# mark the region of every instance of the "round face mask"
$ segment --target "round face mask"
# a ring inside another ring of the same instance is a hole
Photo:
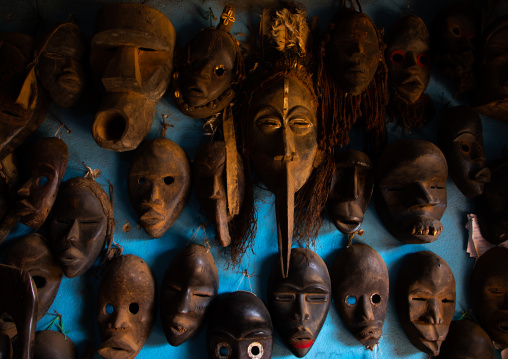
[[[386,54],[389,76],[389,86],[394,93],[405,102],[413,104],[419,99],[427,87],[429,82],[431,73],[430,64],[430,40],[428,31],[422,19],[414,15],[410,15],[401,19],[396,23],[392,27],[386,41],[387,45]]]
[[[68,149],[65,142],[57,138],[43,138],[36,141],[32,147],[29,165],[30,178],[18,191],[19,200],[16,207],[16,214],[21,217],[20,221],[27,226],[38,229],[44,223],[53,205],[57,195],[58,188],[62,180],[67,168],[68,156]]]
[[[35,337],[34,354],[33,359],[73,359],[77,358],[76,349],[71,339],[63,334],[52,330],[44,330],[36,333]]]
[[[489,169],[484,166],[486,160],[483,150],[482,123],[480,117],[473,109],[464,106],[460,106],[447,109],[442,112],[438,137],[440,146],[446,158],[449,165],[449,169],[450,175],[461,192],[468,198],[473,198],[483,194],[484,184],[489,182],[491,177]]]
[[[378,343],[381,336],[387,308],[389,293],[389,280],[387,267],[380,255],[372,248],[363,244],[354,244],[341,250],[334,262],[332,272],[332,287],[335,306],[342,320],[353,335],[370,350]]]
[[[380,51],[377,30],[375,26],[367,15],[350,10],[340,10],[340,15],[337,15],[334,21],[334,30],[331,36],[330,42],[326,51],[330,70],[339,86],[345,92],[354,95],[358,95],[362,93],[373,79],[378,67],[380,60]]]
[[[230,293],[225,293],[220,295],[215,299],[209,322],[207,334],[208,358],[213,359],[267,359],[271,358],[273,342],[272,331],[272,325],[269,313],[262,300],[250,292],[238,291]]]
[[[209,305],[217,294],[219,283],[218,272],[211,253],[204,247],[193,243],[180,251],[171,263],[166,273],[162,284],[160,305],[162,325],[168,342],[173,346],[178,346],[194,336],[202,324]]]
[[[375,204],[378,208],[378,213],[390,232],[400,241],[406,243],[430,243],[437,239],[444,228],[440,220],[445,211],[447,202],[446,191],[446,183],[448,172],[446,160],[439,148],[430,142],[422,140],[403,140],[388,145],[379,157],[376,169],[376,179],[378,191],[378,199]]]
[[[448,359],[476,359],[480,358],[485,359],[494,359],[494,349],[491,340],[488,335],[480,326],[469,320],[458,320],[451,323],[448,334],[440,349],[440,354],[435,358]]]
[[[454,276],[448,264],[440,257],[429,251],[423,251],[409,255],[401,270],[396,286],[396,300],[398,316],[402,326],[411,343],[420,350],[432,356],[438,356],[442,342],[446,338],[455,309],[455,301],[456,297]]]
[[[329,216],[339,231],[345,234],[354,233],[359,230],[363,220],[364,214],[370,202],[374,185],[374,177],[371,160],[365,153],[354,150],[348,150],[335,153],[335,170],[332,178],[327,205]]]
[[[50,240],[53,252],[60,264],[65,275],[70,278],[82,275],[91,267],[104,247],[106,236],[113,236],[114,223],[111,205],[107,195],[99,184],[92,180],[77,177],[64,182],[61,187],[53,209],[53,214],[50,225]]]
[[[155,317],[155,281],[153,275],[148,266],[140,257],[133,255],[123,255],[113,259],[105,270],[100,283],[98,296],[97,316],[102,342],[97,352],[106,359],[131,359],[136,357],[141,350],[151,330]]]
[[[285,344],[294,355],[301,358],[308,353],[315,341],[325,321],[331,301],[330,296],[331,288],[328,270],[322,259],[315,253],[308,249],[294,247],[291,251],[291,259],[287,278],[282,277],[279,262],[274,266],[268,282],[268,298],[270,311],[275,327],[281,336]]]
[[[190,189],[190,167],[185,153],[179,145],[169,139],[155,138],[142,144],[133,157],[128,177],[128,187],[130,200],[138,215],[142,226],[149,235],[155,238],[160,238],[171,226],[178,217],[186,203]]]

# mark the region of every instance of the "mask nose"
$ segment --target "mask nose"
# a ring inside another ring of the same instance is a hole
[[[360,320],[366,322],[375,320],[369,296],[365,295],[364,295],[359,298],[358,309],[357,313]]]
[[[18,196],[22,198],[26,198],[29,197],[30,193],[30,189],[33,181],[31,177],[27,182],[23,184],[23,185],[18,191]]]
[[[298,160],[297,154],[295,150],[295,143],[294,134],[289,125],[283,123],[282,132],[282,141],[283,149],[282,147],[283,154],[274,157],[274,160],[286,162],[290,162]]]
[[[124,92],[128,89],[139,93],[142,89],[142,80],[139,66],[138,49],[132,46],[121,46],[117,48],[113,57],[110,61],[102,77],[103,84],[107,92],[116,92],[114,91]]]
[[[350,201],[355,200],[359,197],[358,194],[357,176],[357,171],[356,167],[351,168],[343,168],[341,175],[342,178],[340,186],[344,201]]]
[[[441,309],[439,305],[439,299],[435,298],[431,298],[427,300],[427,310],[422,319],[425,322],[432,324],[442,324],[444,321],[441,313]]]
[[[68,243],[75,243],[79,241],[79,223],[77,219],[74,219],[67,233],[64,238],[64,241]]]
[[[113,317],[111,321],[108,325],[110,329],[121,330],[127,330],[130,328],[129,319],[129,315],[127,309],[123,308],[119,308],[118,311],[115,307],[114,310]]]
[[[416,182],[414,185],[415,191],[414,204],[410,208],[418,208],[430,206],[434,206],[439,204],[439,200],[431,195],[426,185],[422,182]]]
[[[224,197],[224,193],[222,183],[222,178],[218,176],[214,176],[213,179],[213,183],[212,194],[209,198],[213,200],[217,200],[223,197]]]
[[[182,291],[181,296],[176,308],[177,312],[182,314],[186,314],[190,312],[191,303],[192,295],[190,289],[186,288],[183,288]]]
[[[151,185],[149,195],[149,202],[151,203],[162,204],[161,199],[159,186],[155,183],[151,183]]]
[[[310,320],[310,314],[307,302],[305,298],[305,294],[296,294],[295,302],[293,308],[294,312],[293,317],[293,319],[297,321],[302,322]]]

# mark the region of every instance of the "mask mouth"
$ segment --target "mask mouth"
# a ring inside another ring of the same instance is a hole
[[[370,339],[374,339],[379,340],[382,334],[382,329],[375,325],[368,325],[354,335],[361,341],[364,341]]]
[[[343,218],[338,218],[334,219],[334,223],[338,230],[343,233],[348,234],[353,233],[358,231],[363,221],[363,218],[355,217],[341,217]]]
[[[474,181],[480,183],[484,183],[482,184],[489,183],[491,180],[491,173],[489,168],[485,167],[484,168],[477,172],[474,177]]]
[[[142,203],[140,207],[141,207],[142,212],[143,210],[144,212],[140,217],[141,222],[142,222],[149,225],[155,225],[159,223],[165,219],[165,216],[154,208],[155,207],[160,207],[160,205],[159,204],[151,203]]]
[[[441,345],[443,341],[444,340],[438,340],[432,341],[426,340],[422,338],[419,338],[419,339],[426,348],[430,349],[431,353],[432,351],[432,356],[436,356],[439,355]]]
[[[59,261],[63,264],[67,266],[71,266],[75,265],[84,260],[84,256],[83,256],[82,252],[73,247],[70,247],[62,252],[58,257]]]
[[[433,219],[426,216],[419,216],[416,218],[414,218],[409,221],[406,226],[407,233],[414,239],[422,243],[428,243],[432,242],[437,239],[443,230],[443,224],[437,219]]]
[[[136,350],[132,349],[137,345],[129,338],[125,338],[125,336],[121,339],[113,337],[103,342],[100,348],[98,349],[98,353],[105,358],[114,359],[126,359],[132,357],[136,354]]]
[[[114,109],[110,109],[97,113],[95,122],[94,123],[94,127],[95,133],[100,140],[106,142],[117,142],[121,140],[126,132],[127,128],[128,120],[121,111]]]
[[[304,328],[298,328],[296,332],[290,336],[289,340],[289,344],[293,347],[297,349],[304,349],[309,348],[314,344],[315,340],[315,339],[312,333],[310,333],[308,329]]]
[[[58,82],[59,86],[65,89],[70,92],[74,92],[78,91],[82,87],[80,79],[76,71],[69,67],[67,67],[64,71],[64,73],[59,77]]]
[[[188,328],[184,325],[181,323],[173,322],[171,326],[170,327],[172,334],[179,336],[180,335],[184,335],[188,330]]]
[[[25,200],[18,201],[16,205],[16,215],[22,217],[29,215],[30,215],[36,212],[36,210],[28,200],[24,199]]]

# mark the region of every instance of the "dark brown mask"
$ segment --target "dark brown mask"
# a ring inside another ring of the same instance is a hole
[[[391,233],[400,241],[406,243],[430,243],[437,239],[444,228],[440,220],[445,211],[447,202],[446,191],[446,182],[448,173],[446,160],[439,148],[430,142],[422,140],[403,140],[388,145],[379,157],[376,167],[376,177],[378,200],[376,200],[377,212]]]
[[[144,142],[136,152],[132,159],[128,177],[128,188],[130,200],[138,215],[142,226],[149,235],[155,238],[160,238],[171,226],[178,217],[185,205],[190,191],[190,166],[185,153],[179,145],[169,139],[157,138]]]
[[[335,169],[331,183],[327,206],[329,215],[338,230],[345,234],[355,233],[359,230],[363,220],[364,214],[370,202],[374,185],[374,175],[370,158],[364,152],[353,150],[348,150],[335,153]]]
[[[194,181],[197,199],[206,216],[213,222],[216,233],[216,238],[221,246],[225,247],[229,245],[231,241],[228,224],[233,218],[228,209],[226,163],[226,149],[224,141],[214,141],[216,142],[206,143],[199,148],[196,154],[194,162]],[[242,158],[238,154],[237,159],[238,191],[239,207],[241,207],[244,195],[245,187],[245,179]]]
[[[92,130],[94,138],[101,147],[116,151],[135,150],[150,130],[154,116],[156,104],[164,93],[169,83],[173,67],[173,53],[176,35],[173,25],[163,13],[146,5],[140,4],[124,3],[104,6],[96,16],[91,47],[90,65],[96,76],[101,79],[106,95],[96,115]]]
[[[97,316],[102,342],[98,350],[99,354],[105,358],[110,359],[118,358],[127,359],[135,358],[142,348],[151,330],[155,317],[155,281],[153,275],[148,266],[140,257],[133,255],[123,255],[113,259],[104,272],[100,283],[98,297]]]
[[[454,276],[448,264],[440,257],[429,251],[423,251],[408,255],[401,269],[396,285],[396,302],[399,319],[406,334],[414,346],[427,354],[435,356],[439,354],[441,344],[446,337],[454,314],[456,293]]]
[[[0,221],[3,220],[8,213],[10,209],[14,207],[15,197],[14,195],[18,186],[19,180],[19,175],[16,158],[13,153],[0,160]]]
[[[484,184],[490,182],[490,170],[484,166],[486,161],[483,150],[482,122],[478,114],[471,108],[462,106],[447,109],[442,112],[438,137],[440,147],[446,158],[449,168],[450,175],[461,192],[468,198],[473,198],[483,194]]]
[[[440,354],[435,358],[448,359],[494,359],[494,349],[491,340],[488,335],[480,326],[469,320],[458,320],[452,322],[449,329],[449,332],[441,347]]]
[[[36,333],[35,338],[34,355],[33,359],[77,359],[76,349],[71,339],[63,334],[52,330],[44,330]]]
[[[107,194],[98,183],[90,179],[76,177],[63,182],[54,205],[50,228],[50,241],[53,252],[60,264],[65,275],[69,278],[77,277],[85,273],[94,263],[103,249],[105,244],[111,242],[114,230],[114,220],[112,207]]]
[[[211,313],[207,334],[208,357],[212,359],[271,359],[273,342],[272,329],[272,324],[269,313],[262,300],[250,292],[240,291],[220,294],[215,300]]]
[[[53,205],[56,198],[58,189],[66,171],[68,160],[68,148],[63,140],[56,138],[43,138],[36,141],[32,147],[29,160],[29,166],[30,178],[18,191],[19,200],[17,204],[16,214],[21,217],[20,221],[27,226],[38,229],[45,221]]]
[[[387,267],[380,255],[372,248],[363,244],[355,244],[340,250],[338,255],[334,262],[332,272],[332,287],[335,306],[340,316],[352,334],[364,345],[371,350],[378,343],[381,336],[387,308],[389,293],[389,279]]]
[[[217,267],[211,254],[203,245],[191,244],[178,253],[171,263],[166,273],[162,285],[160,307],[162,325],[168,342],[173,346],[178,346],[194,336],[203,323],[209,305],[218,293],[219,281]]]
[[[303,248],[293,248],[291,252],[291,260],[287,278],[282,278],[280,261],[273,267],[268,284],[268,299],[270,311],[275,326],[285,344],[294,355],[300,358],[308,353],[315,341],[326,319],[331,301],[331,285],[327,267],[321,258],[311,250]]]

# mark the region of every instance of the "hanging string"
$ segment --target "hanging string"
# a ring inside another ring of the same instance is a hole
[[[251,294],[252,293],[253,293],[251,284],[250,277],[259,276],[254,274],[256,273],[250,274],[249,275],[248,269],[245,269],[245,270],[241,272],[242,276],[242,278],[236,289],[237,292],[240,287],[240,286],[245,278],[247,278]]]
[[[55,311],[53,311],[56,313],[49,313],[47,314],[55,316],[44,328],[44,330],[48,330],[54,325],[57,327],[58,331],[64,335],[64,338],[67,342],[67,335],[65,335],[71,331],[69,330],[65,330],[64,324],[63,322],[62,315]]]

